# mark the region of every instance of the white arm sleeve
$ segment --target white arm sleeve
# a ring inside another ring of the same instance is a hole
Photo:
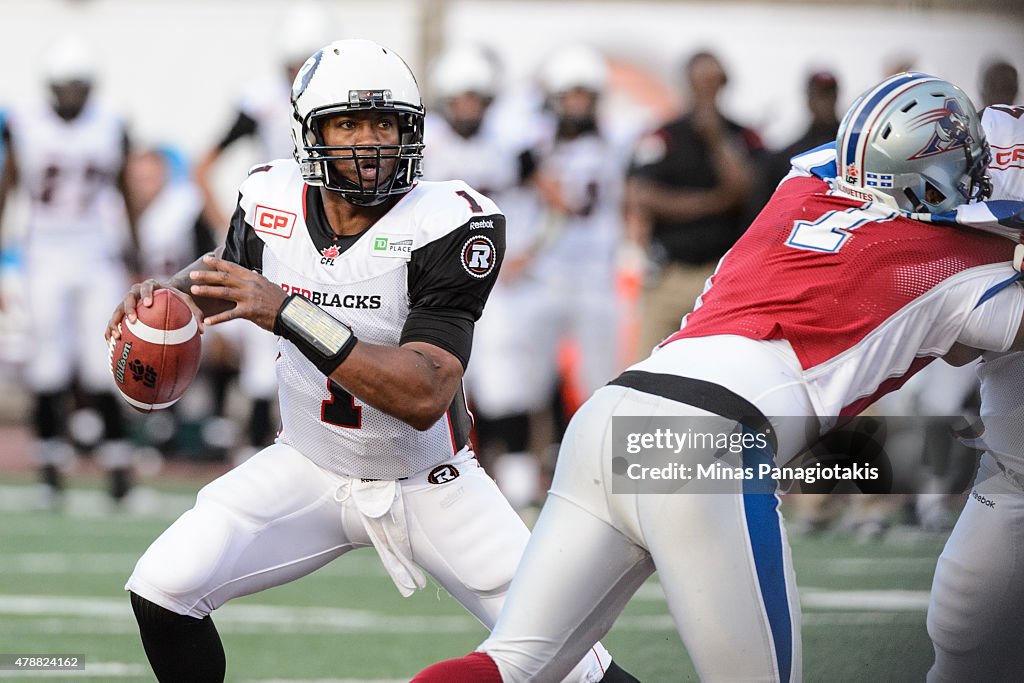
[[[957,341],[962,344],[987,351],[1005,351],[1010,348],[1016,336],[1024,311],[1024,287],[1018,282],[997,293],[989,300],[978,306],[972,311]]]

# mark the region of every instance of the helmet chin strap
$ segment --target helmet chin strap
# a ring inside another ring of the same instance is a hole
[[[910,201],[913,213],[929,213],[928,208],[923,201],[919,198],[917,196],[911,188],[907,187],[903,191],[909,202]]]
[[[970,147],[971,140],[967,140],[963,146],[970,183],[966,194],[967,202],[982,201],[992,196],[993,188],[990,177],[985,172],[990,161],[991,155],[986,143],[984,154],[978,159],[974,159]]]

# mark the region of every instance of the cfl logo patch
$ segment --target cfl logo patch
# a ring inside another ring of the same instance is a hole
[[[461,250],[461,262],[464,269],[469,275],[475,278],[482,279],[488,276],[494,268],[496,260],[496,249],[494,243],[486,236],[479,235],[470,238],[464,244]]]

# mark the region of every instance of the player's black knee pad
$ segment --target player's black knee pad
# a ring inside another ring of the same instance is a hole
[[[40,393],[35,396],[35,408],[33,418],[37,436],[41,439],[49,439],[61,436],[64,430],[64,421],[62,417],[61,403],[65,392],[50,392],[48,393]]]
[[[103,440],[118,440],[126,437],[125,419],[119,402],[115,395],[109,392],[95,394],[90,402],[100,414],[104,427]]]
[[[601,680],[601,683],[640,683],[640,681],[631,674],[620,667],[613,660],[606,671],[604,676]]]
[[[519,413],[499,418],[487,418],[477,417],[476,422],[476,429],[480,450],[487,451],[493,456],[493,452],[521,453],[529,451],[530,422],[528,413]]]
[[[202,619],[174,613],[131,592],[130,601],[138,623],[145,651],[159,683],[178,683],[185,681],[200,683],[222,683],[225,675],[226,663],[223,647],[212,620],[208,615]]]
[[[259,448],[261,448],[269,443],[273,430],[271,419],[272,402],[268,399],[253,399],[252,401],[249,425],[249,437],[250,445]]]

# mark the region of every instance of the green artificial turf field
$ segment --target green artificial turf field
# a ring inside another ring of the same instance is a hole
[[[32,499],[31,487],[8,481],[0,486],[0,653],[84,654],[85,671],[29,675],[18,671],[0,671],[0,680],[152,681],[123,586],[140,552],[190,503],[197,485],[189,484],[151,493],[140,512],[110,512],[99,490],[73,489],[64,512],[25,512]],[[464,654],[481,642],[485,632],[456,602],[432,584],[408,600],[400,597],[371,551],[361,549],[301,581],[230,603],[214,615],[227,650],[229,681],[403,681],[433,660]],[[927,593],[943,537],[896,529],[883,540],[864,544],[832,536],[795,539],[793,547],[803,606],[804,680],[809,681],[920,681],[931,662],[931,647],[925,628]],[[655,578],[640,590],[604,642],[625,668],[644,681],[697,680],[672,624]]]

